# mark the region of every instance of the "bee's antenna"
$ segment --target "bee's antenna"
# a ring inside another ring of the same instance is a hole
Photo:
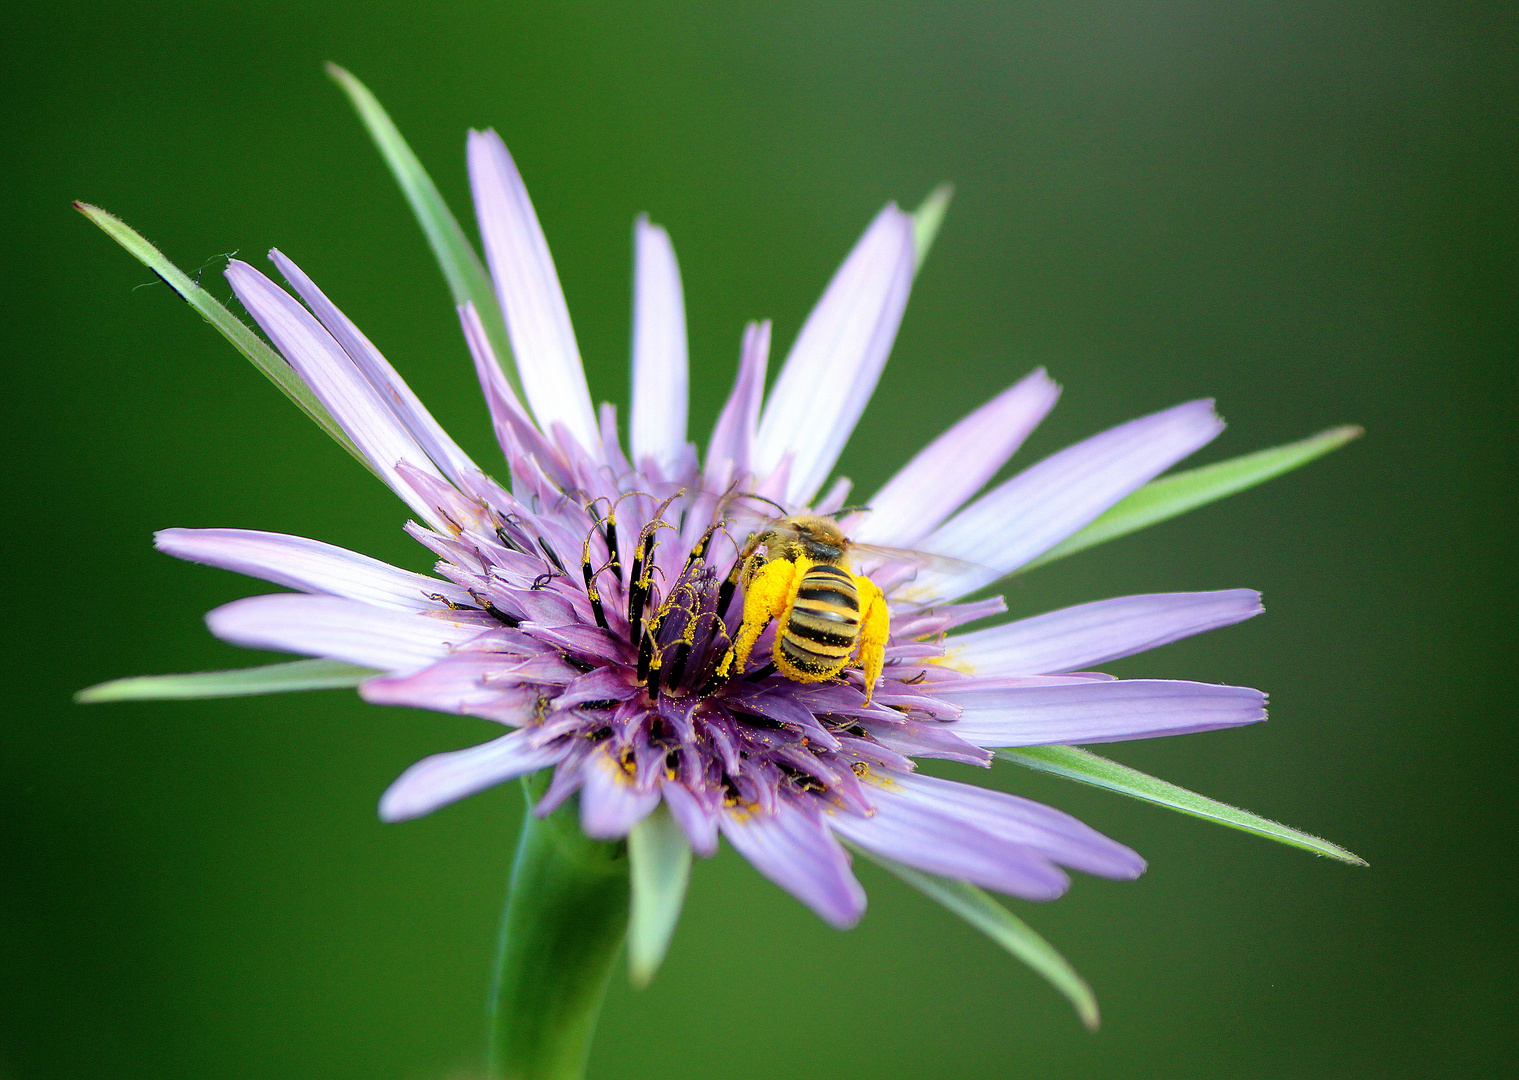
[[[872,512],[873,508],[867,505],[853,505],[841,507],[827,515],[836,519],[846,514],[858,512],[868,513]]]
[[[766,503],[777,510],[782,517],[788,516],[790,512],[784,507],[775,501],[763,496],[754,493],[746,492],[738,492],[733,494],[732,498],[747,498],[752,499]]]

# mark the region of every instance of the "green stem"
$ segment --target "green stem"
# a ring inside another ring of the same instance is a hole
[[[530,812],[549,780],[548,771],[523,781],[528,806],[511,875],[490,1002],[489,1075],[493,1080],[578,1080],[583,1077],[598,1014],[627,929],[629,902],[627,844],[592,841],[581,832],[573,799],[542,820]]]

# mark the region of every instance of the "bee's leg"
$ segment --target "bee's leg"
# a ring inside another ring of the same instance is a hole
[[[864,675],[865,703],[869,704],[884,665],[884,649],[889,636],[889,613],[884,596],[879,588],[865,576],[854,575],[861,606],[861,628],[858,652]]]
[[[742,623],[733,644],[719,665],[718,674],[725,677],[735,670],[741,672],[746,664],[753,646],[771,620],[784,614],[791,600],[799,576],[795,564],[786,560],[776,560],[765,564],[750,580],[746,588]]]

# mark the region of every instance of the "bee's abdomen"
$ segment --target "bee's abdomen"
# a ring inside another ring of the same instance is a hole
[[[821,677],[834,674],[845,666],[858,638],[860,618],[858,591],[852,576],[840,567],[823,564],[811,567],[803,576],[793,605],[779,636],[777,653],[801,672]]]

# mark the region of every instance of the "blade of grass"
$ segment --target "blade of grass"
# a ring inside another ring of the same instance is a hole
[[[352,687],[380,672],[328,659],[308,659],[236,670],[133,677],[112,680],[77,692],[73,699],[80,704],[138,700],[166,700],[255,695],[296,691]]]
[[[1330,842],[1188,790],[1076,747],[1052,745],[1046,746],[997,749],[997,756],[1032,769],[1102,788],[1344,862],[1364,866],[1366,862],[1349,851]]]
[[[915,272],[920,269],[930,250],[941,226],[954,192],[953,184],[944,183],[934,189],[913,213],[915,249]]]
[[[1340,447],[1364,433],[1359,426],[1336,427],[1303,440],[1153,480],[1125,498],[1080,531],[1018,569],[1019,574],[1095,545],[1136,531],[1246,489],[1301,466]]]
[[[1096,1030],[1099,1024],[1099,1013],[1095,996],[1088,985],[1069,963],[1043,937],[976,886],[922,872],[851,845],[853,849],[918,890],[979,930],[1050,983],[1067,998],[1088,1030]]]
[[[631,982],[638,987],[644,987],[652,980],[664,958],[678,921],[689,880],[692,854],[688,839],[662,802],[651,814],[634,826],[628,837],[631,895],[628,941],[628,954]]]
[[[503,365],[504,373],[520,400],[526,400],[516,370],[506,326],[489,274],[430,177],[381,104],[361,81],[339,65],[328,63],[326,72],[346,94],[385,160],[421,226],[447,282],[456,306],[472,301],[484,326],[489,342]]]
[[[281,391],[368,470],[378,476],[378,472],[284,359],[223,305],[180,270],[159,250],[119,218],[93,205],[75,201],[73,206],[98,226],[167,284],[220,333]]]

